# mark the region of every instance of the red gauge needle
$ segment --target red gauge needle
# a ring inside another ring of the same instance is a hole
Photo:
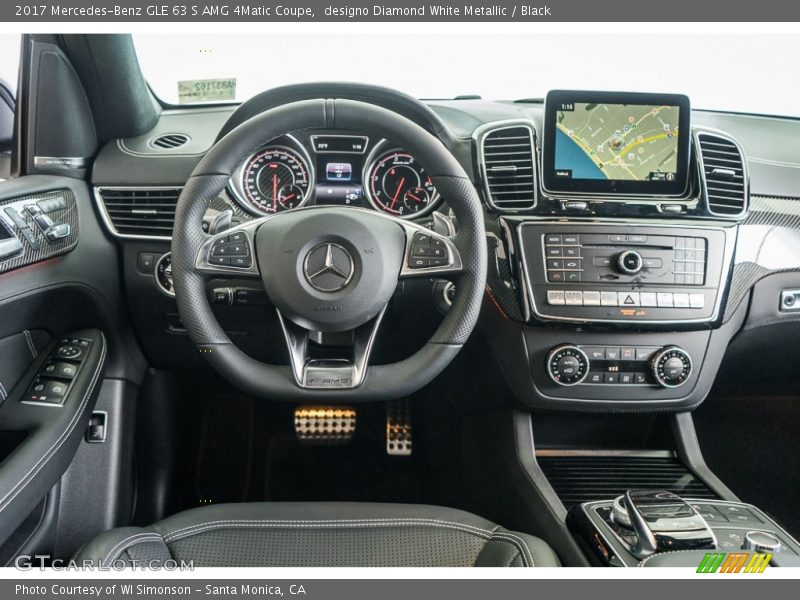
[[[393,210],[405,182],[405,177],[402,177],[389,207],[390,210]]]
[[[277,174],[273,174],[273,208],[277,208]]]
[[[407,195],[416,202],[419,203],[423,202],[422,201],[421,198],[419,198],[416,196],[410,193],[407,194]]]

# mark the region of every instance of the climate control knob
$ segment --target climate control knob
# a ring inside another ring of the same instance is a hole
[[[547,371],[552,380],[561,385],[567,386],[581,383],[587,377],[589,370],[589,360],[586,354],[579,347],[569,344],[565,344],[552,349],[548,355],[546,365]]]
[[[627,250],[620,254],[617,259],[617,266],[620,272],[625,274],[632,275],[639,273],[643,266],[643,259],[639,252],[632,250]]]
[[[651,366],[654,378],[661,386],[673,388],[681,386],[687,381],[692,371],[692,363],[690,355],[684,350],[677,346],[668,346],[663,348],[654,355]]]

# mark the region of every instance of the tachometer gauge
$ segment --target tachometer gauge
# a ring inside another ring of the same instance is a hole
[[[309,165],[301,155],[293,150],[282,146],[270,146],[259,151],[249,158],[242,169],[240,183],[245,208],[253,212],[267,214],[299,207],[308,199],[311,186],[311,178]]]
[[[438,197],[435,187],[423,167],[409,154],[401,150],[392,150],[382,154],[368,164],[366,171],[367,175],[366,187],[368,198],[375,208],[397,216],[408,218],[421,215],[432,209]]]

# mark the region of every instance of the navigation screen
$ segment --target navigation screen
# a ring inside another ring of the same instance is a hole
[[[684,97],[664,97],[662,102],[643,102],[642,95],[615,94],[619,101],[598,98],[609,95],[597,93],[598,99],[571,97],[568,92],[559,92],[557,98],[548,97],[547,118],[553,121],[547,123],[545,138],[551,144],[545,148],[545,158],[550,158],[549,172],[545,171],[545,181],[549,189],[590,193],[657,194],[674,195],[685,191],[687,145],[689,132],[686,126],[688,107]]]

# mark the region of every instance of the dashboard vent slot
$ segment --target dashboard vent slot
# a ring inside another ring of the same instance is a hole
[[[536,203],[536,182],[533,132],[530,127],[523,125],[514,125],[491,130],[483,137],[481,147],[482,165],[488,203],[494,208],[503,211],[515,211],[531,209]]]
[[[741,150],[733,140],[720,135],[700,132],[697,136],[703,174],[703,186],[709,212],[715,216],[734,217],[743,215],[747,208],[748,185],[745,161]]]
[[[184,134],[176,133],[174,134],[167,134],[159,136],[150,141],[150,145],[155,148],[169,150],[180,147],[188,143],[190,137]]]
[[[168,238],[172,235],[177,201],[181,192],[181,188],[99,188],[97,192],[105,213],[108,217],[108,221],[114,232],[121,236],[139,236]]]
[[[537,461],[565,507],[590,501],[613,499],[629,489],[666,489],[686,498],[705,499],[717,499],[716,495],[701,481],[696,478],[684,465],[673,456],[610,455],[590,456],[537,456]]]

